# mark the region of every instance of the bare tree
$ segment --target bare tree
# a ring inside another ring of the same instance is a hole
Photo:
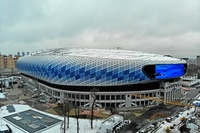
[[[67,132],[66,131],[66,116],[67,118],[67,130],[69,127],[69,114],[70,110],[71,106],[70,108],[71,105],[69,101],[68,102],[68,97],[67,100],[64,101],[62,105],[61,103],[62,109],[63,107],[63,112],[64,120],[61,126],[62,132],[63,133]],[[67,117],[66,115],[67,112]]]
[[[66,110],[67,104],[65,100],[64,103],[62,106],[63,106],[63,110],[64,120],[62,124],[61,123],[61,127],[62,133],[66,133],[66,112],[67,108]]]
[[[75,114],[77,121],[77,133],[79,133],[79,105],[77,104],[76,97],[74,98],[75,104],[74,106],[75,110]]]
[[[67,98],[67,120],[68,124],[67,122],[67,128],[69,128],[69,115],[70,111],[69,106],[68,96]]]
[[[93,129],[93,125],[94,113],[94,107],[96,100],[96,92],[100,91],[96,88],[94,88],[90,90],[92,98],[93,98],[91,110],[91,129]]]

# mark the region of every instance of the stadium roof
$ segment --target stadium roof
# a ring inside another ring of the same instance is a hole
[[[121,59],[138,60],[166,60],[173,61],[171,60],[177,61],[182,59],[180,59],[174,58],[162,55],[157,54],[147,53],[135,51],[126,50],[102,49],[98,49],[74,48],[59,48],[57,49],[50,49],[43,51],[43,50],[31,53],[30,56],[39,55],[51,55],[74,56],[87,57],[100,58],[104,58]]]

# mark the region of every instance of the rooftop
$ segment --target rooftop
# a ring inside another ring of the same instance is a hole
[[[3,117],[3,118],[12,123],[16,126],[30,133],[33,133],[48,129],[49,128],[57,124],[61,123],[61,120],[57,119],[47,115],[41,113],[33,110],[31,109],[21,112],[17,113],[15,113],[12,115],[7,116]]]
[[[34,109],[27,105],[13,104],[14,105],[9,105],[0,107],[0,122],[1,120],[0,128],[3,129],[7,129],[6,125],[8,125],[12,130],[12,132],[17,133],[52,133],[63,132],[63,117],[47,113]],[[79,118],[79,131],[82,133],[89,133],[100,132],[99,129],[102,120],[95,120],[94,123],[94,127],[92,130],[90,127],[90,120],[88,119],[83,119]],[[77,122],[76,118],[71,118],[70,116],[69,121],[69,129],[66,129],[66,132],[74,133],[77,129]],[[14,110],[11,109],[14,108]]]
[[[135,51],[126,50],[102,49],[92,49],[80,48],[78,49],[74,48],[73,49],[67,48],[61,48],[57,49],[49,49],[44,51],[44,50],[39,51],[31,53],[30,56],[43,55],[54,55],[71,56],[77,56],[86,57],[103,58],[121,59],[139,60],[172,60],[177,61],[182,59],[173,58],[168,56],[166,56],[157,54],[147,53]]]

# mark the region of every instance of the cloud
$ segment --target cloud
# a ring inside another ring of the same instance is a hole
[[[118,47],[122,47],[123,49],[127,49],[137,51],[141,51],[154,53],[163,54],[169,54],[173,56],[182,57],[184,57],[190,55],[194,55],[194,53],[198,53],[200,50],[199,44],[200,40],[200,35],[198,32],[194,32],[168,37],[151,37],[153,36],[143,38],[142,35],[134,36],[130,37],[130,35],[125,33],[121,33],[105,32],[97,30],[93,31],[90,31],[86,32],[69,40],[65,40],[70,44],[71,42],[72,46],[78,46],[96,48],[108,48],[115,49]],[[192,42],[193,46],[190,45]]]
[[[8,46],[13,45],[14,49],[18,49],[20,47],[20,49],[31,52],[49,48],[71,47],[72,48],[103,48],[116,49],[117,47],[121,47],[124,49],[130,50],[147,52],[161,54],[167,54],[178,57],[191,57],[187,55],[192,55],[195,57],[194,53],[198,53],[200,50],[199,44],[200,40],[198,32],[193,32],[180,35],[176,36],[166,37],[148,37],[142,38],[144,37],[140,35],[131,37],[131,35],[126,33],[120,32],[122,33],[114,32],[109,32],[98,30],[89,30],[82,33],[72,37],[66,37],[68,38],[62,37],[58,38],[46,39],[29,43],[29,45],[24,44],[26,43],[21,43],[14,45],[14,42],[8,42],[4,44],[4,46]],[[40,45],[40,46],[39,50],[38,47],[33,47],[36,45]],[[193,43],[193,46],[189,45],[187,44],[190,44]]]
[[[25,50],[28,51],[44,49],[55,47],[78,47],[101,48],[115,48],[119,45],[125,49],[138,50],[148,52],[154,52],[162,54],[168,53],[177,56],[182,56],[195,57],[198,53],[200,33],[200,13],[200,0],[194,0],[189,1],[185,0],[170,0],[166,1],[154,0],[147,0],[139,1],[135,0],[119,1],[114,0],[108,1],[104,0],[100,1],[91,0],[83,1],[76,0],[72,1],[60,0],[50,0],[42,1],[38,0],[30,1],[23,0],[15,1],[4,1],[0,1],[0,20],[0,51],[4,53],[14,53]],[[6,45],[11,45],[12,47],[7,48]],[[192,51],[184,52],[186,49]]]

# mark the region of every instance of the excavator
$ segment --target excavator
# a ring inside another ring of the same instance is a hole
[[[152,115],[149,119],[151,122],[155,117],[159,116],[163,117],[167,117],[167,115],[159,113],[156,113]]]

